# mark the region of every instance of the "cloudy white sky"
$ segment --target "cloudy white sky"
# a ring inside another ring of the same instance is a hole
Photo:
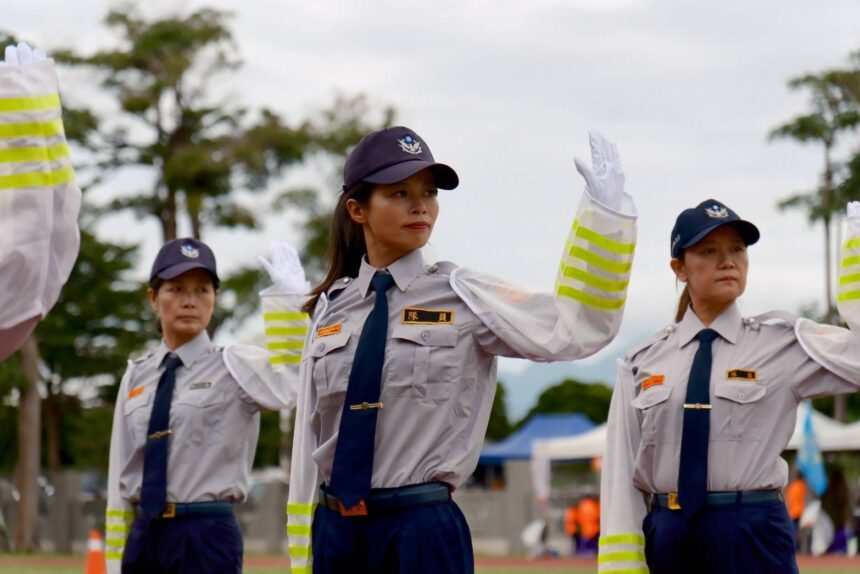
[[[561,249],[583,187],[571,157],[588,157],[587,128],[598,128],[618,143],[629,185],[640,212],[640,233],[624,325],[616,342],[593,361],[619,353],[670,320],[677,291],[668,264],[668,237],[677,212],[710,197],[719,198],[761,228],[763,240],[751,250],[750,283],[741,307],[750,314],[776,308],[796,311],[803,304],[823,299],[821,229],[809,227],[803,214],[777,212],[777,200],[815,185],[821,166],[821,149],[767,140],[768,130],[807,109],[806,96],[786,89],[788,78],[845,64],[849,52],[860,49],[860,4],[847,0],[777,0],[705,2],[670,0],[579,0],[380,2],[246,0],[206,4],[234,10],[233,28],[244,66],[230,87],[231,95],[252,106],[267,105],[294,119],[308,115],[339,93],[366,93],[377,106],[394,105],[401,122],[415,129],[428,141],[437,159],[453,165],[460,175],[461,187],[441,195],[442,211],[432,242],[436,257],[491,272],[535,290],[550,290]],[[86,49],[108,44],[113,38],[100,24],[109,4],[90,0],[61,3],[32,0],[7,4],[1,26],[47,49],[67,44]],[[264,251],[271,238],[296,239],[289,217],[271,218],[263,233],[220,232],[207,237],[227,270]],[[150,261],[159,244],[156,226],[119,218],[102,226],[104,236],[145,243],[144,261]],[[147,14],[166,9],[177,3],[160,0],[145,2]],[[502,361],[502,371],[522,369],[517,361]],[[117,179],[116,189],[130,183]]]

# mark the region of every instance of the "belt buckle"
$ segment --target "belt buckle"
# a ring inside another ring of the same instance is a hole
[[[176,505],[173,503],[167,503],[165,511],[160,517],[168,519],[176,517]]]
[[[681,510],[681,506],[678,502],[678,492],[669,492],[668,495],[667,507],[671,510],[676,511]]]
[[[338,508],[341,516],[367,516],[368,514],[366,504],[364,500],[362,500],[357,503],[352,507],[348,509],[344,507],[342,503],[338,499]]]

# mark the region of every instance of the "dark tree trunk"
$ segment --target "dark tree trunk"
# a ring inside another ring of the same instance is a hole
[[[21,364],[27,383],[21,393],[18,430],[19,438],[19,455],[16,473],[16,481],[20,496],[18,506],[15,548],[16,552],[34,552],[38,550],[37,529],[39,490],[38,479],[40,467],[40,436],[41,426],[40,422],[41,398],[39,392],[40,377],[38,370],[38,343],[32,334],[21,347]]]

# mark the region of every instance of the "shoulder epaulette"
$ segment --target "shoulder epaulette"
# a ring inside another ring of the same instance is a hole
[[[348,287],[354,280],[354,278],[348,276],[337,279],[329,288],[326,292],[327,298],[331,300],[336,297],[339,293]]]
[[[439,261],[431,265],[426,266],[426,271],[427,273],[443,275],[448,276],[458,267],[455,263],[448,261]]]
[[[627,361],[632,361],[638,354],[654,345],[654,344],[667,338],[673,333],[675,332],[676,328],[675,324],[669,324],[637,346],[632,348],[626,355]]]
[[[758,329],[761,325],[772,326],[778,326],[794,328],[798,317],[790,312],[777,310],[768,312],[758,315],[744,318],[744,324],[754,329]]]
[[[152,351],[147,354],[137,358],[131,359],[129,359],[129,364],[133,364],[138,365],[149,359],[154,356],[155,352],[156,351]]]

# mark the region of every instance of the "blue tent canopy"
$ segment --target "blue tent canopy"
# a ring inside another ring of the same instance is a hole
[[[584,415],[578,413],[558,415],[546,414],[533,416],[523,427],[503,441],[483,448],[479,460],[479,464],[501,464],[508,459],[531,459],[532,441],[563,436],[574,436],[593,429],[596,425]]]

